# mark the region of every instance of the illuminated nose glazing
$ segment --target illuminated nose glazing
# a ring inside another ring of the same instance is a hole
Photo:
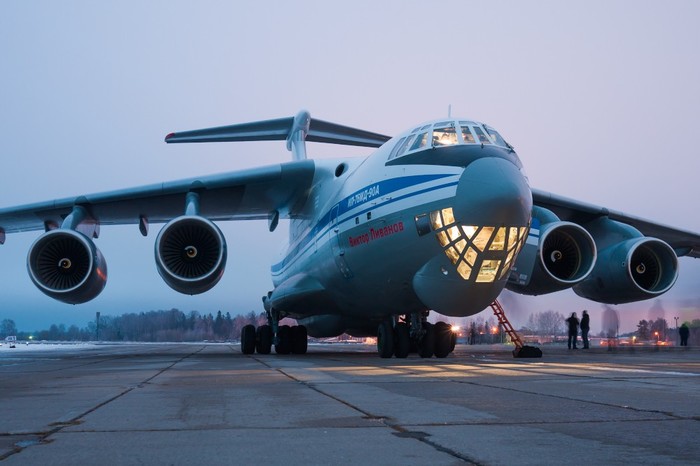
[[[502,279],[510,269],[517,254],[522,247],[527,237],[528,227],[516,226],[504,226],[496,227],[492,226],[464,225],[458,223],[455,219],[452,207],[430,212],[431,224],[439,243],[443,248],[446,255],[455,266],[459,275],[465,280],[473,280],[478,283],[487,283]]]

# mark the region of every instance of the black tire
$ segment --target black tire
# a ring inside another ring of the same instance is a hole
[[[263,325],[258,327],[256,333],[256,350],[258,354],[270,354],[272,345],[273,335],[272,329],[270,325]]]
[[[243,354],[252,354],[255,352],[256,340],[256,331],[255,326],[249,324],[243,327],[241,331],[241,350]]]
[[[396,358],[405,358],[408,356],[410,349],[410,333],[408,324],[404,323],[398,323],[395,327],[395,354]]]
[[[385,321],[379,325],[377,333],[377,347],[378,353],[381,358],[391,358],[394,352],[394,331],[390,321]]]
[[[292,336],[291,329],[288,325],[278,326],[277,344],[275,344],[275,350],[277,354],[289,354],[291,351]]]
[[[434,353],[437,358],[444,358],[451,352],[452,346],[452,337],[453,333],[450,325],[441,321],[436,323],[434,327],[435,339]]]
[[[308,338],[306,326],[298,325],[291,328],[291,334],[292,338],[291,349],[293,354],[306,354],[308,346]]]
[[[430,358],[433,356],[435,347],[435,330],[433,324],[426,322],[422,324],[425,331],[424,334],[418,343],[418,353],[421,358]]]

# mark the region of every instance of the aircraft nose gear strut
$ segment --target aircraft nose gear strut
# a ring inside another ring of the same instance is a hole
[[[456,336],[448,323],[440,321],[434,324],[427,321],[428,311],[412,313],[402,317],[386,319],[379,324],[377,332],[377,347],[380,357],[387,358],[394,356],[398,358],[406,358],[411,351],[423,358],[429,358],[434,355],[438,358],[443,358],[453,351],[456,343]]]

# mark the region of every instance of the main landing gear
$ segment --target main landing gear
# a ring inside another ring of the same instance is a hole
[[[256,329],[254,325],[247,325],[243,327],[241,334],[241,350],[243,354],[252,354],[256,352],[259,354],[270,354],[274,343],[276,354],[305,354],[307,351],[308,337],[306,327],[302,325],[293,326],[283,325],[278,325],[280,319],[278,313],[268,311],[268,324],[262,325]]]
[[[399,358],[406,358],[410,352],[417,352],[420,357],[427,358],[434,356],[438,358],[443,358],[453,351],[456,343],[456,336],[450,325],[442,321],[432,324],[426,321],[427,313],[415,313],[410,315],[410,323],[403,319],[398,320],[392,319],[383,321],[378,327],[377,336],[377,347],[380,358],[389,358],[395,356]]]

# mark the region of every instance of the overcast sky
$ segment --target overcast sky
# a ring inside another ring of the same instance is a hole
[[[526,167],[532,186],[689,230],[700,231],[697,178],[700,154],[694,143],[700,118],[699,1],[592,1],[570,2],[257,1],[25,1],[2,2],[0,6],[0,158],[0,207],[289,161],[283,142],[167,146],[162,139],[169,132],[294,115],[300,108],[308,109],[314,117],[391,135],[428,120],[451,114],[486,122],[498,129],[516,149]],[[228,267],[221,282],[211,291],[194,297],[178,294],[162,282],[155,268],[152,245],[160,225],[152,225],[151,235],[143,239],[136,226],[103,228],[97,243],[108,261],[109,283],[98,299],[75,307],[51,300],[33,287],[26,271],[26,253],[38,233],[10,235],[0,250],[0,318],[13,318],[21,330],[40,329],[54,322],[84,326],[99,311],[106,314],[176,308],[186,311],[239,313],[262,309],[260,297],[270,289],[269,265],[276,259],[287,232],[268,233],[264,221],[221,224],[229,245]],[[700,301],[700,260],[680,259],[681,277],[661,303],[671,324],[674,316],[697,317],[682,300]],[[584,300],[567,291],[544,297],[518,299],[511,312],[517,326],[529,313],[551,309],[566,313],[586,307],[593,312],[593,332],[601,305]],[[317,158],[367,154],[367,150],[310,144],[310,155]],[[625,328],[634,329],[638,311],[646,312],[656,303],[617,306]]]

